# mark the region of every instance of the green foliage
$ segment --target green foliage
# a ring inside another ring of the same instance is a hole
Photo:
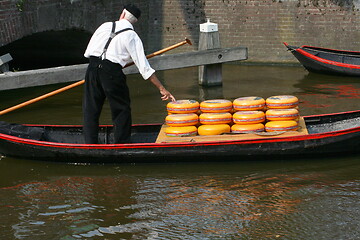
[[[16,6],[19,11],[22,12],[24,8],[24,3],[25,5],[26,0],[19,0],[16,2]]]

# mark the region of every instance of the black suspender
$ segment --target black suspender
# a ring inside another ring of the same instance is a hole
[[[116,23],[114,21],[112,25],[112,29],[110,35],[110,36],[103,50],[103,52],[100,57],[101,58],[103,54],[104,56],[104,60],[106,57],[106,52],[109,45],[111,41],[117,34],[130,30],[133,30],[130,28],[126,28],[119,31],[115,32]]]

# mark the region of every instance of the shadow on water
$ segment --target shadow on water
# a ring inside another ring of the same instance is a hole
[[[355,156],[346,156],[341,158],[326,158],[310,159],[306,158],[286,159],[265,159],[256,161],[243,159],[239,162],[233,161],[225,161],[210,162],[206,164],[199,162],[181,162],[171,163],[171,159],[166,163],[117,164],[66,164],[53,162],[33,161],[11,158],[6,158],[0,159],[0,169],[7,169],[0,175],[0,188],[5,188],[20,184],[38,181],[45,181],[54,178],[80,176],[97,177],[121,175],[143,177],[149,176],[166,177],[172,177],[186,175],[192,176],[197,175],[201,176],[208,175],[216,176],[226,174],[244,175],[259,172],[270,174],[277,172],[290,174],[291,172],[304,171],[323,171],[325,172],[346,169],[348,177],[358,177],[358,169],[360,166],[359,157]]]

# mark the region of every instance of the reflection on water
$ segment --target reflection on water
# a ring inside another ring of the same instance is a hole
[[[111,165],[97,166],[83,166],[47,164],[44,170],[44,163],[12,160],[19,168],[19,173],[32,172],[19,181],[22,177],[1,178],[1,225],[4,229],[5,239],[203,239],[340,239],[356,239],[358,233],[360,189],[358,174],[360,168],[359,159],[349,158],[329,161],[322,160],[310,162],[304,160],[285,162],[280,161],[215,164],[155,164],[115,166]],[[1,162],[1,167],[12,164],[9,159]]]
[[[305,92],[301,94],[303,100],[302,101],[302,107],[312,109],[340,109],[333,111],[338,111],[355,110],[359,109],[360,99],[360,78],[346,77],[342,77],[330,76],[312,73],[309,73],[304,77],[300,83],[295,85],[295,86],[300,88]],[[349,104],[350,109],[346,109],[342,110],[343,106]]]
[[[222,98],[233,100],[238,97],[249,96],[259,96],[265,98],[275,95],[291,94],[297,96],[300,100],[301,115],[328,113],[355,110],[359,109],[360,78],[332,76],[309,73],[301,67],[263,66],[223,65],[223,85],[219,87],[203,87],[198,85],[198,75],[197,68],[190,68],[159,72],[158,76],[177,99],[194,99],[199,101]],[[0,117],[5,121],[20,123],[72,124],[82,124],[82,86],[80,86],[7,114]],[[130,75],[128,79],[132,102],[133,123],[156,123],[163,122],[166,115],[166,102],[162,102],[157,89],[138,75]],[[65,84],[59,85],[29,88],[2,92],[0,96],[0,109],[4,109],[36,97],[61,87]],[[101,118],[101,123],[111,124],[111,115],[109,106],[105,103]]]
[[[99,165],[69,165],[5,158],[0,158],[0,225],[3,239],[207,239],[356,239],[359,235],[360,210],[359,205],[360,196],[359,157],[339,159],[264,161],[251,162],[245,160],[239,163],[181,164]],[[213,98],[225,98],[230,100],[244,96],[260,96],[265,98],[273,95],[292,94],[300,98],[300,110],[303,115],[355,110],[359,109],[360,97],[360,79],[310,74],[301,67],[223,65],[223,87],[204,88],[198,85],[196,68],[167,71],[158,74],[169,90],[179,99],[194,99],[200,101]],[[78,87],[0,117],[5,121],[20,123],[70,124],[82,124],[81,107],[82,87]],[[127,77],[132,99],[133,123],[164,122],[166,102],[160,100],[158,91],[149,83],[136,75]],[[4,109],[61,87],[57,85],[4,92],[0,93],[0,108]],[[110,108],[105,104],[101,119],[101,123],[111,123]]]

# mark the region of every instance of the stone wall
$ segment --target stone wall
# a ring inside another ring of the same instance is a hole
[[[207,17],[219,25],[220,38],[222,47],[247,46],[249,50],[249,62],[295,62],[293,56],[287,52],[282,43],[285,41],[292,45],[313,45],[331,48],[354,50],[360,50],[360,25],[358,24],[360,16],[360,0],[154,0],[150,1],[142,0],[132,0],[141,7],[143,12],[141,21],[136,24],[135,28],[143,40],[147,53],[160,49],[181,41],[186,37],[190,38],[194,43],[194,47],[182,47],[173,52],[185,51],[197,49],[199,33],[199,24],[205,22]],[[112,0],[0,0],[0,46],[1,46],[36,32],[74,28],[82,29],[92,32],[103,22],[117,19],[124,3],[129,1]]]
[[[35,33],[54,30],[55,31],[70,29],[80,29],[92,32],[102,23],[106,21],[113,21],[118,19],[125,1],[117,0],[0,0],[0,47],[28,35]],[[146,20],[138,24],[137,28],[146,41],[146,32],[148,27]],[[148,1],[144,0],[133,0],[132,2],[138,5],[144,6],[144,10],[148,8]],[[147,11],[144,11],[144,18],[147,19]]]

